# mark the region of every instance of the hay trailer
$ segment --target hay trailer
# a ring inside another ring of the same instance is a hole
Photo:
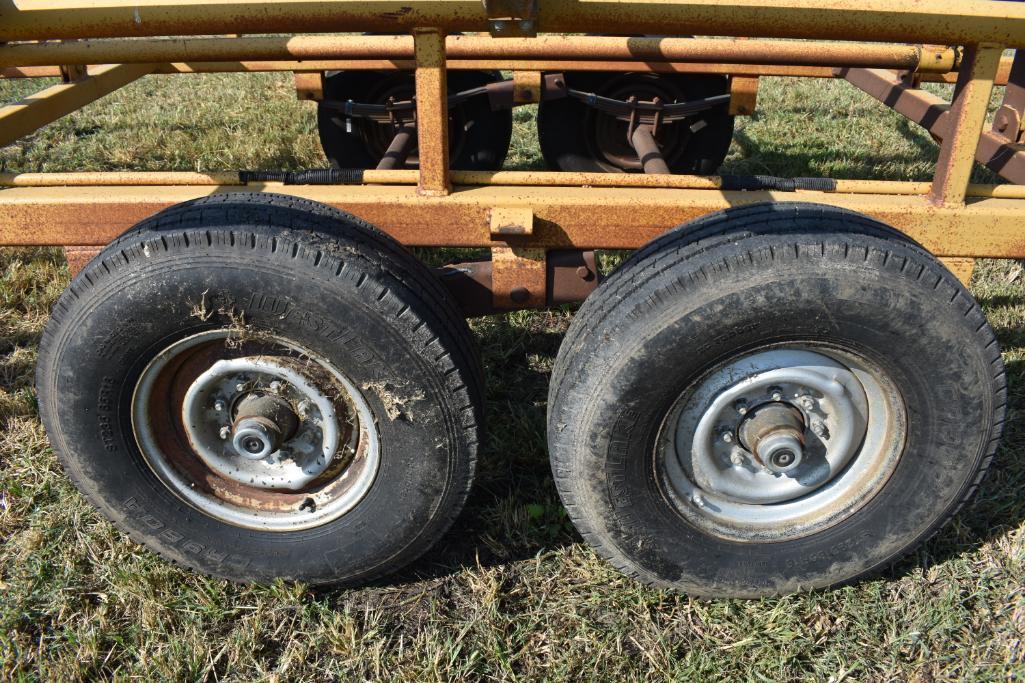
[[[616,567],[642,581],[699,595],[761,596],[850,582],[894,561],[931,536],[971,497],[993,456],[1005,420],[1006,382],[997,341],[966,285],[975,257],[1025,258],[1025,59],[1003,54],[1025,45],[1025,4],[974,0],[724,0],[107,0],[0,0],[0,67],[4,78],[60,77],[62,82],[0,109],[0,144],[6,144],[139,78],[203,72],[293,71],[298,96],[316,102],[320,135],[332,168],[301,171],[6,173],[0,175],[0,244],[65,246],[75,276],[55,306],[41,343],[37,380],[40,412],[54,449],[83,494],[127,534],[168,559],[212,575],[246,581],[367,582],[421,556],[455,519],[471,485],[482,432],[482,372],[465,317],[582,301],[556,359],[549,395],[548,436],[555,484],[581,536]],[[929,183],[714,175],[730,144],[734,118],[754,111],[760,76],[844,79],[928,130],[940,146],[934,178]],[[502,171],[514,106],[537,104],[539,144],[551,171]],[[489,259],[429,269],[405,246],[489,249]],[[602,281],[594,249],[637,249]],[[969,183],[976,161],[1010,181],[996,186]],[[924,82],[954,83],[950,102],[921,87]],[[1002,104],[987,124],[993,85],[1006,85]]]

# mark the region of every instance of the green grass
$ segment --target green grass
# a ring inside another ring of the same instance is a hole
[[[861,681],[1006,680],[1025,676],[1025,516],[1025,277],[1016,262],[982,261],[972,286],[1000,337],[1011,376],[1011,412],[1006,440],[975,505],[963,511],[937,538],[877,579],[832,591],[759,601],[703,601],[639,586],[597,559],[568,524],[550,479],[544,435],[547,378],[571,312],[516,313],[473,323],[487,370],[490,437],[466,511],[449,534],[418,564],[379,584],[355,590],[314,590],[301,585],[239,586],[176,569],[129,541],[88,506],[64,477],[38,421],[32,375],[37,343],[51,304],[69,278],[60,251],[50,249],[0,250],[0,656],[0,679],[14,679],[367,680],[515,679]],[[310,105],[297,102],[285,75],[149,77],[0,152],[0,166],[17,171],[297,168],[323,165]],[[927,180],[937,153],[928,136],[841,82],[769,80],[763,86],[758,117],[740,121],[728,172]],[[530,108],[518,111],[509,168],[540,168]],[[28,93],[31,83],[0,82],[0,100]]]

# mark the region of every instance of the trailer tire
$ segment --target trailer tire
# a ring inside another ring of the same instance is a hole
[[[279,194],[218,194],[177,205],[146,220],[110,245],[73,280],[56,304],[42,339],[37,373],[40,413],[52,444],[71,479],[90,502],[133,539],[170,560],[207,574],[239,581],[301,580],[313,583],[364,582],[396,570],[422,555],[452,524],[471,486],[481,428],[481,371],[470,333],[454,302],[429,270],[389,237],[349,214],[306,200]]]
[[[565,98],[541,102],[537,118],[538,138],[542,154],[549,168],[569,172],[621,172],[642,170],[635,154],[626,141],[626,122],[615,122],[609,115],[596,111],[577,99]],[[728,79],[717,75],[581,72],[566,72],[566,87],[620,99],[626,93],[646,92],[650,96],[657,93],[665,100],[701,99],[729,92]],[[672,174],[715,174],[727,155],[733,137],[734,117],[727,114],[724,107],[706,112],[701,119],[706,124],[695,132],[683,131],[683,122],[664,127],[677,129],[671,139],[659,135],[659,145]]]
[[[899,232],[863,216],[836,208],[797,203],[747,206],[719,212],[678,227],[632,255],[580,308],[560,348],[550,389],[548,435],[555,482],[570,516],[587,542],[618,568],[643,582],[702,596],[760,597],[842,584],[887,567],[936,533],[974,493],[994,455],[1003,428],[1007,391],[999,346],[977,303],[959,281],[932,256]],[[765,430],[754,419],[776,421]]]
[[[474,96],[450,108],[450,167],[457,170],[497,170],[501,168],[508,152],[512,133],[512,110],[492,110],[486,96]],[[331,165],[337,168],[375,168],[387,148],[391,135],[390,126],[363,119],[350,118],[318,105],[318,129],[322,147]],[[324,97],[331,100],[384,103],[390,93],[400,99],[414,92],[413,75],[407,72],[355,71],[340,71],[327,74],[324,80]],[[484,71],[448,71],[448,93],[476,88],[501,79],[500,73]],[[417,168],[415,144],[405,168]]]

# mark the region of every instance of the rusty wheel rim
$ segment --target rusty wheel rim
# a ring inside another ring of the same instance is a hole
[[[143,370],[134,390],[131,420],[137,445],[149,469],[177,498],[204,514],[235,526],[270,531],[291,531],[317,527],[344,516],[363,499],[372,486],[380,462],[380,445],[371,408],[352,381],[325,359],[286,340],[264,334],[241,339],[236,330],[222,329],[195,334],[162,350]]]

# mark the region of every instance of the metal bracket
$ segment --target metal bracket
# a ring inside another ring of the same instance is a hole
[[[306,73],[294,72],[294,83],[298,99],[308,101],[321,101],[324,99],[323,76],[323,72]]]
[[[542,248],[518,248],[497,246],[492,248],[492,293],[494,308],[500,310],[544,307],[547,299],[547,284],[546,251]]]
[[[513,236],[528,236],[533,234],[533,210],[528,207],[497,207],[490,210],[490,231],[492,236],[498,238]]]
[[[528,104],[541,102],[542,94],[542,75],[540,71],[515,71],[513,74],[513,104]]]
[[[733,76],[730,80],[730,93],[731,97],[728,112],[732,116],[748,116],[753,115],[756,107],[759,84],[759,77],[745,77]]]
[[[67,84],[84,80],[88,77],[87,66],[79,64],[73,64],[71,65],[60,65],[59,68],[62,82]]]
[[[494,37],[535,37],[537,33],[538,0],[481,0],[488,18],[490,34]]]

